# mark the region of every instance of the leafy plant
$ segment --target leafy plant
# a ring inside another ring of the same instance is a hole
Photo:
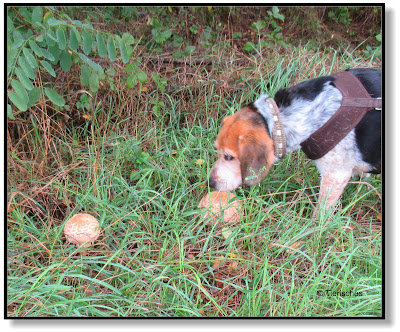
[[[335,7],[331,9],[328,13],[328,18],[332,20],[337,23],[341,23],[345,25],[345,26],[349,26],[352,21],[350,12],[352,8],[353,9],[357,11],[359,10],[359,7],[349,7],[342,6],[338,7]]]
[[[163,77],[161,77],[156,73],[152,73],[152,77],[154,81],[157,85],[157,89],[161,92],[164,93],[166,88],[167,82],[167,78]]]
[[[172,56],[173,58],[177,59],[186,57],[191,55],[195,50],[195,46],[187,45],[184,52],[179,51],[174,53]]]
[[[79,101],[76,104],[77,108],[83,110],[83,111],[91,109],[90,108],[90,103],[89,96],[86,94],[81,94]]]
[[[278,25],[278,21],[284,22],[284,16],[279,12],[279,8],[275,6],[273,6],[271,11],[267,11],[269,16],[265,18],[268,22],[271,28],[272,28],[269,34],[269,35],[275,42],[275,44],[280,44],[283,46],[287,46],[287,45],[282,39],[282,35],[281,30],[282,32],[282,27]]]
[[[377,46],[373,46],[367,45],[364,51],[363,52],[365,57],[371,59],[371,62],[375,57],[381,59],[382,55],[381,46],[382,38],[381,33],[380,33],[375,36],[375,37],[379,45]]]
[[[159,116],[161,114],[161,110],[165,107],[165,103],[157,98],[156,98],[149,100],[149,103],[153,105],[152,110],[153,113],[157,116]]]
[[[198,32],[198,26],[194,24],[190,27],[189,28],[189,29],[192,34],[198,34],[199,30]]]
[[[163,30],[160,25],[156,28],[152,29],[152,33],[155,41],[160,44],[161,44],[167,41],[172,35],[172,31],[169,29]]]
[[[125,70],[129,75],[126,80],[126,85],[128,88],[132,88],[136,86],[139,83],[144,84],[146,83],[148,79],[147,75],[144,71],[140,70],[141,58],[134,60],[136,61],[125,66]]]
[[[285,17],[280,12],[278,7],[274,6],[273,6],[271,11],[268,11],[270,21],[272,19],[274,19],[279,20],[283,22]]]
[[[131,173],[130,174],[130,179],[131,181],[138,180],[141,176],[140,170],[145,166],[151,166],[150,162],[151,158],[149,154],[145,152],[143,152],[141,147],[136,141],[134,144],[129,147],[127,147],[126,156],[126,160],[131,163],[132,169]]]
[[[67,72],[71,70],[72,65],[78,65],[80,69],[80,79],[83,86],[88,87],[91,92],[96,92],[100,87],[100,82],[107,78],[108,83],[113,83],[112,77],[104,71],[103,66],[90,58],[95,56],[115,62],[118,58],[118,50],[123,63],[127,64],[133,53],[132,44],[139,43],[130,34],[124,33],[122,37],[94,29],[91,24],[72,19],[65,13],[58,11],[53,6],[43,7],[7,7],[7,60],[8,94],[9,101],[21,112],[25,112],[42,98],[50,100],[55,107],[62,107],[66,105],[64,97],[54,90],[53,78],[57,78],[63,72]],[[9,118],[14,119],[11,105],[7,105],[7,113]],[[139,82],[144,80],[143,74],[137,72]],[[38,74],[47,73],[48,75]]]
[[[283,41],[283,37],[281,32],[282,28],[278,23],[278,21],[283,22],[285,17],[280,12],[278,7],[273,6],[270,11],[266,12],[269,14],[263,20],[259,20],[251,25],[251,29],[256,32],[259,37],[258,47],[252,42],[247,42],[243,47],[244,50],[249,52],[256,51],[265,47],[280,44],[285,47],[288,45]],[[267,27],[269,28],[266,36],[274,41],[274,45],[264,39],[263,32]]]
[[[154,43],[150,43],[151,47],[157,51],[161,52],[163,50],[160,46],[166,42],[173,36],[173,32],[172,31],[168,26],[168,22],[163,21],[161,20],[156,16],[153,17],[148,20],[148,23],[152,28],[151,32],[153,39],[156,45],[154,45]]]

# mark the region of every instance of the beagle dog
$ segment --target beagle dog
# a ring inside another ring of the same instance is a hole
[[[265,95],[260,96],[256,101],[244,107],[237,112],[223,119],[222,126],[215,143],[219,157],[210,172],[209,185],[219,191],[230,191],[241,185],[250,186],[259,182],[266,176],[271,166],[287,153],[302,148],[301,144],[328,121],[341,105],[343,95],[334,84],[335,76],[325,76],[306,81],[292,87],[278,91],[273,99]],[[325,202],[325,208],[335,206],[351,176],[364,173],[381,173],[381,113],[379,109],[367,110],[361,121],[335,146],[321,158],[314,160],[321,175],[321,183],[319,197],[319,203]],[[349,70],[363,85],[371,97],[379,99],[381,95],[381,70],[360,68]]]

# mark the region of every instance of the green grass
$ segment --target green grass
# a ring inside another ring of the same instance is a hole
[[[11,146],[9,151],[8,242],[7,296],[9,317],[111,317],[189,317],[380,317],[382,313],[382,290],[380,200],[381,176],[355,181],[347,186],[338,213],[313,216],[319,188],[319,175],[312,163],[299,152],[294,152],[273,168],[259,186],[235,190],[245,215],[239,223],[222,229],[212,224],[197,207],[200,198],[207,193],[206,179],[216,156],[213,146],[223,115],[230,114],[262,92],[273,94],[280,88],[305,79],[356,65],[368,66],[351,53],[339,54],[316,52],[307,46],[292,49],[285,57],[275,54],[255,60],[251,68],[232,67],[221,61],[211,72],[199,71],[202,77],[193,82],[193,87],[183,87],[176,95],[157,92],[140,95],[141,104],[133,103],[135,96],[123,96],[95,106],[91,119],[70,127],[44,121],[39,111],[32,113],[32,128],[23,138],[32,145],[28,150],[21,149],[22,141]],[[74,213],[88,212],[98,219],[102,229],[100,239],[88,250],[78,249],[66,243],[62,230],[65,222]],[[162,99],[166,106],[159,115],[143,111],[151,108],[150,99]],[[222,89],[217,79],[228,79],[230,74],[235,75],[228,91]],[[332,296],[333,292],[351,292],[343,294]],[[142,118],[136,122],[131,119],[136,115]],[[61,134],[46,134],[51,130]]]

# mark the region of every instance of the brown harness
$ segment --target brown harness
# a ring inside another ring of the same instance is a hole
[[[340,108],[335,113],[324,125],[311,135],[308,139],[301,143],[302,149],[309,158],[313,160],[321,158],[342,140],[362,119],[367,112],[373,108],[381,110],[381,98],[372,98],[363,85],[356,76],[347,71],[344,71],[331,75],[337,79],[332,83],[339,89],[343,96]]]

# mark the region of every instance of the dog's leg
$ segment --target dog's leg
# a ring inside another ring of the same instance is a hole
[[[351,176],[352,172],[348,170],[337,171],[327,172],[322,176],[320,191],[319,196],[319,207],[324,205],[326,209],[334,207],[339,199],[345,188]]]

